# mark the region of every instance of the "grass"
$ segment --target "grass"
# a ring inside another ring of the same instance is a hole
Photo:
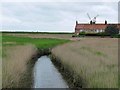
[[[14,34],[12,33],[17,34],[74,34],[70,32],[3,32],[1,33],[7,34],[8,33],[9,34],[11,33]]]
[[[92,55],[95,55],[107,57],[106,53],[105,55],[104,52],[101,52],[93,49],[89,47],[83,47],[85,46],[81,47],[81,49],[86,50],[92,53],[94,54]]]
[[[6,35],[3,34],[2,39],[2,54],[2,72],[3,77],[2,80],[3,80],[2,84],[3,88],[30,88],[31,82],[32,81],[31,78],[32,69],[29,68],[32,67],[28,64],[31,62],[32,56],[35,56],[37,52],[38,48],[41,49],[52,48],[56,46],[57,45],[62,44],[70,41],[68,40],[58,39],[42,38],[33,38],[25,37],[21,37]]]
[[[31,73],[31,71],[27,71],[28,69],[28,62],[31,60],[32,56],[36,54],[37,53],[37,49],[34,46],[30,45],[16,45],[18,46],[13,46],[5,47],[6,49],[5,54],[6,52],[7,57],[3,57],[2,66],[2,77],[3,75],[2,80],[3,80],[2,83],[2,87],[5,88],[23,88],[21,87],[25,88],[24,86],[28,87],[30,86],[26,86],[30,81],[29,82],[30,78],[26,83],[25,80],[28,80],[26,79],[32,76],[28,75],[25,75]],[[23,77],[27,77],[24,79],[24,82],[21,81]]]
[[[17,36],[21,37],[25,37],[36,38],[51,38],[56,39],[54,38],[61,39],[65,39],[70,40],[72,38],[72,34],[62,34],[50,33],[51,34],[47,33],[42,33],[44,34],[40,33],[1,33],[4,35],[16,36],[19,37]]]
[[[2,87],[2,34],[0,32],[0,90]]]
[[[55,47],[52,51],[52,54],[56,57],[60,59],[56,60],[57,61],[62,63],[62,66],[68,69],[68,71],[72,72],[72,73],[74,80],[72,83],[73,84],[76,82],[80,82],[82,83],[77,83],[78,85],[82,84],[82,87],[87,88],[118,88],[118,52],[118,39],[116,38],[83,38],[79,41],[70,43]],[[64,53],[63,54],[63,49],[66,52]],[[69,73],[67,73],[68,78],[69,77]]]
[[[38,48],[51,48],[59,44],[61,44],[69,41],[70,40],[58,39],[42,38],[34,38],[24,37],[20,37],[12,36],[4,35],[2,36],[3,46],[4,46],[8,45],[6,46],[11,45],[20,45],[29,44],[33,44]]]

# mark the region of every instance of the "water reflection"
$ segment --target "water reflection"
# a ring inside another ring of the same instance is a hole
[[[37,88],[68,88],[68,86],[64,80],[63,79],[61,75],[52,63],[49,57],[47,56],[43,56],[39,58],[35,65],[34,70],[34,86],[32,87]]]

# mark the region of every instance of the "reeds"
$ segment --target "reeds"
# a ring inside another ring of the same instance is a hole
[[[6,51],[5,50],[6,55],[7,56],[3,57],[2,66],[2,88],[22,88],[22,84],[26,84],[24,83],[20,83],[21,81],[21,79],[25,73],[29,73],[25,71],[27,71],[27,64],[29,61],[30,59],[31,61],[32,56],[36,54],[37,49],[34,46],[30,45],[19,46],[19,45],[17,46],[8,46],[3,48],[3,52],[5,49]],[[28,77],[30,77],[29,75]]]
[[[73,76],[76,82],[78,82],[78,80],[83,80],[80,82],[84,82],[82,86],[82,87],[89,88],[117,88],[118,86],[118,39],[108,38],[84,38],[79,41],[74,42],[60,46],[57,47],[52,50],[52,54],[56,57],[58,57],[64,68],[65,66],[68,70],[73,72]],[[68,75],[69,77],[69,74]],[[78,79],[79,78],[81,79]]]

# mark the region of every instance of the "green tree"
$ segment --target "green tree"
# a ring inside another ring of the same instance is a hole
[[[105,30],[105,33],[111,35],[119,34],[119,28],[118,30],[117,25],[108,25]]]

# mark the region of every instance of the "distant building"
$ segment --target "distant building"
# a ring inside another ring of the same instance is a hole
[[[119,29],[120,31],[120,24],[107,24],[107,21],[104,21],[106,22],[102,24],[98,24],[92,23],[90,20],[90,24],[86,24],[78,23],[78,21],[76,21],[75,30],[75,34],[77,34],[77,36],[80,32],[93,33],[105,32],[105,27],[106,29],[107,25],[117,25],[117,26]]]

